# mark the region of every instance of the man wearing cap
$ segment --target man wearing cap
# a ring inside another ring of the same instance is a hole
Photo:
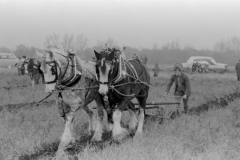
[[[240,81],[240,59],[239,61],[236,65],[235,68],[237,75],[237,80]]]
[[[188,113],[188,102],[190,94],[191,94],[190,85],[189,79],[187,75],[182,72],[182,67],[180,65],[176,65],[174,68],[174,73],[171,77],[166,89],[165,95],[167,95],[174,81],[175,83],[175,90],[174,95],[176,99],[176,100],[180,100],[181,96],[183,98],[184,110],[185,113]]]

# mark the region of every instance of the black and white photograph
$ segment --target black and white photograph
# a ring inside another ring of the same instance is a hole
[[[0,0],[0,156],[0,160],[240,160],[240,0],[235,0]]]

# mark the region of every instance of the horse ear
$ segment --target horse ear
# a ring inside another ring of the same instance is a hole
[[[100,59],[100,54],[96,51],[94,49],[95,57],[98,59]]]
[[[114,48],[110,54],[109,53],[109,58],[112,60],[114,57],[115,50]]]

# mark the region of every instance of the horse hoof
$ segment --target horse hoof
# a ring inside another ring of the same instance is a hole
[[[134,138],[141,138],[142,137],[142,133],[141,133],[137,131],[134,136]]]
[[[93,130],[89,131],[89,136],[93,136],[95,132],[96,131]]]
[[[96,142],[102,141],[102,140],[101,136],[98,136],[94,135],[91,139],[91,141]]]
[[[128,134],[129,136],[129,132],[125,129],[122,129],[122,132],[120,133],[121,134],[113,135],[113,139],[116,141],[122,141]]]

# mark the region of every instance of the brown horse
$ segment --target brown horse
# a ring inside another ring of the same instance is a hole
[[[66,82],[66,87],[60,90],[56,90],[57,86],[57,82],[58,82],[63,73],[62,73],[64,66],[68,60],[68,54],[58,49],[52,48],[47,51],[48,52],[42,53],[39,52],[36,54],[42,58],[41,63],[41,70],[43,71],[45,82],[45,91],[48,93],[52,93],[56,92],[62,94],[58,98],[62,99],[63,104],[58,104],[60,111],[61,116],[65,118],[65,128],[64,132],[61,137],[61,141],[59,147],[61,149],[68,144],[75,141],[73,134],[73,126],[72,122],[74,118],[74,113],[82,107],[86,112],[89,116],[89,134],[94,134],[92,138],[93,141],[101,141],[102,131],[102,126],[103,114],[102,103],[97,88],[86,91],[84,96],[82,90],[70,90],[76,88],[81,88],[87,86],[87,87],[92,86],[97,84],[94,78],[89,77],[85,77],[85,84],[80,83],[78,78],[76,82],[70,84]],[[93,124],[93,112],[88,106],[94,99],[96,103],[98,110],[98,114],[96,128],[94,133]],[[78,65],[70,63],[69,66],[73,66],[76,67],[75,70],[80,75],[82,75],[84,71],[81,65],[81,60],[77,57],[75,57],[78,62]],[[95,74],[92,76],[95,77]],[[94,69],[94,63],[93,65]]]
[[[126,68],[126,73],[125,77],[119,80],[118,75],[124,60],[119,58],[120,56],[115,55],[121,55],[119,50],[112,49],[112,50],[107,49],[102,51],[99,53],[95,51],[95,55],[97,59],[96,70],[99,86],[99,93],[103,95],[108,97],[109,105],[111,107],[115,107],[113,113],[108,115],[109,125],[113,125],[112,132],[113,138],[116,140],[120,140],[125,137],[128,132],[126,129],[122,128],[120,124],[122,111],[126,109],[131,102],[130,101],[134,98],[138,99],[140,111],[138,121],[137,120],[135,112],[134,112],[129,109],[130,115],[129,129],[133,134],[137,126],[136,134],[142,134],[143,125],[144,121],[144,115],[146,103],[146,100],[148,96],[149,87],[145,84],[150,83],[150,77],[149,73],[144,65],[140,61],[136,59],[132,59],[125,62]],[[111,115],[112,115],[113,124],[111,124]]]

